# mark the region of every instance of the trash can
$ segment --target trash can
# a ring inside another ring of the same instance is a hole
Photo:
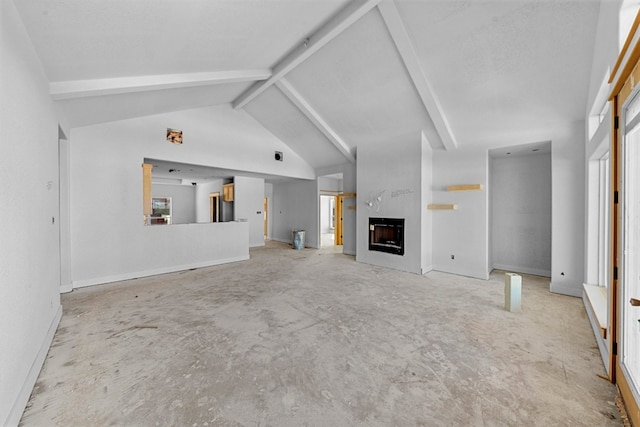
[[[305,245],[305,230],[292,230],[293,240],[293,249],[297,250],[301,250],[304,249]]]

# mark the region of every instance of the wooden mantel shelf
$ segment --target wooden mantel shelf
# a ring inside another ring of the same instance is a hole
[[[448,191],[464,191],[479,190],[483,190],[485,185],[481,184],[462,184],[460,185],[451,185],[446,187],[447,192]]]
[[[458,205],[454,204],[429,204],[426,209],[433,210],[456,210],[458,209]]]

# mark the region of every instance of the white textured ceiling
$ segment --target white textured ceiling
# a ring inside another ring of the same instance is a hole
[[[417,94],[404,65],[377,9],[373,9],[313,56],[291,72],[287,78],[316,108],[352,149],[362,144],[387,139],[391,144],[396,137],[412,132],[418,141],[421,129],[427,129],[431,126],[426,111]],[[437,140],[432,142],[442,146]]]
[[[433,86],[449,119],[460,144],[464,146],[475,144],[485,146],[531,142],[544,138],[535,136],[523,141],[521,136],[524,131],[537,134],[549,129],[548,139],[553,139],[553,129],[565,127],[568,121],[584,120],[599,4],[595,1],[517,1],[418,2],[398,2],[398,8],[410,34],[428,80]]]
[[[599,4],[597,0],[512,0],[508,1],[392,0],[308,0],[14,0],[52,86],[52,94],[72,127],[221,104],[235,105],[248,88],[268,85],[242,108],[314,167],[326,167],[352,161],[358,147],[377,140],[392,143],[399,138],[423,133],[435,149],[488,149],[553,140],[584,118]]]
[[[347,162],[337,149],[327,141],[325,137],[297,108],[279,89],[273,86],[245,107],[246,111],[277,137],[286,142],[290,148],[307,161],[312,167],[317,168],[331,164],[335,165]]]
[[[303,1],[276,0],[29,0],[15,2],[28,29],[50,80],[55,81],[116,77],[264,68],[269,68],[294,46],[313,32],[348,1],[341,0]]]

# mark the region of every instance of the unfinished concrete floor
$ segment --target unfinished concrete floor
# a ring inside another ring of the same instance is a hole
[[[360,426],[621,426],[620,416],[614,404],[616,387],[596,376],[605,374],[581,299],[549,294],[548,279],[523,276],[523,313],[511,313],[503,310],[504,275],[494,274],[489,282],[434,272],[422,277],[354,262],[354,258],[326,250],[293,251],[287,244],[269,242],[266,248],[252,249],[249,261],[76,290],[62,296],[64,315],[21,424],[37,426]]]

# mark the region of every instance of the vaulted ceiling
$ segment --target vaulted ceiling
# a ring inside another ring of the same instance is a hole
[[[595,0],[467,0],[356,0],[31,0],[15,2],[49,79],[51,94],[72,127],[221,104],[243,109],[316,168],[354,161],[358,147],[371,142],[396,140],[423,133],[435,149],[493,148],[551,140],[585,115],[593,47],[600,3]]]

